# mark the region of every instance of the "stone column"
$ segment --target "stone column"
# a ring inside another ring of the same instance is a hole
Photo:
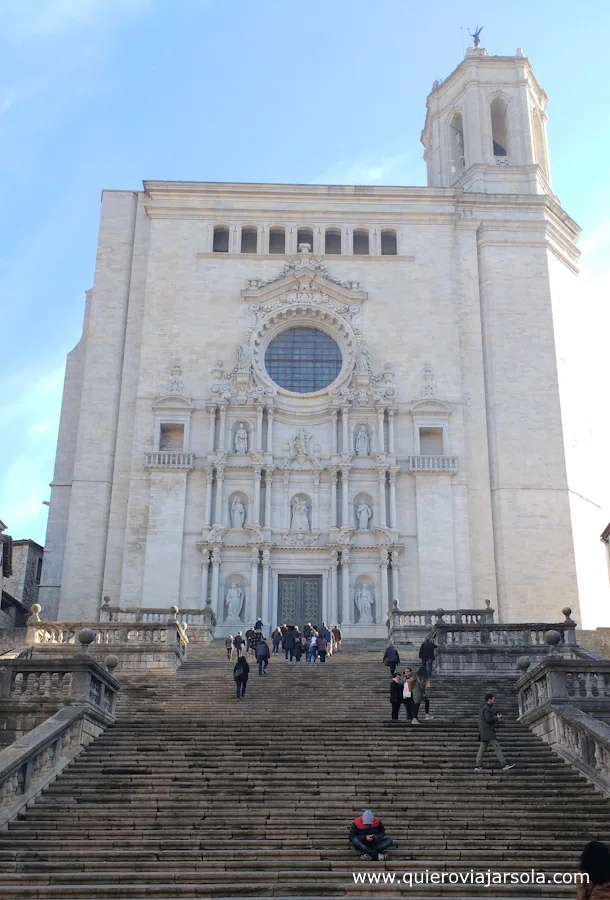
[[[206,478],[206,501],[205,524],[209,526],[212,526],[213,504],[213,467],[212,466],[205,468]]]
[[[377,413],[378,417],[378,452],[384,453],[385,451],[384,418],[385,416],[385,408],[379,408]]]
[[[350,451],[349,443],[349,406],[342,406],[342,452],[345,453]]]
[[[315,473],[314,478],[314,488],[312,500],[312,530],[319,530],[319,511],[320,475]]]
[[[207,407],[210,421],[209,426],[209,452],[215,452],[216,430],[216,413],[217,409],[216,405],[211,405]]]
[[[265,468],[265,495],[264,518],[264,525],[270,527],[271,527],[271,496],[272,486],[274,467],[270,466]]]
[[[262,471],[260,467],[254,467],[253,508],[253,524],[260,524],[260,506],[261,484],[261,475]]]
[[[335,407],[332,410],[332,436],[331,447],[334,454],[338,453],[337,427],[338,419],[338,411]]]
[[[267,407],[267,444],[266,448],[267,452],[272,453],[273,451],[273,433],[274,411],[274,407]]]
[[[395,409],[388,409],[388,453],[394,456],[395,452],[395,440],[394,427]]]
[[[224,466],[216,465],[216,499],[214,520],[216,524],[222,523],[223,486],[224,476]]]
[[[209,548],[202,548],[201,575],[201,600],[200,607],[203,609],[207,605],[209,589]]]
[[[331,629],[338,621],[338,582],[337,578],[338,562],[338,554],[336,550],[331,550],[330,557],[330,592],[328,608],[328,617],[327,621]]]
[[[379,624],[384,624],[387,618],[389,606],[388,599],[388,551],[383,548],[380,552],[379,563],[380,561],[380,575],[381,603],[379,613]]]
[[[379,508],[380,524],[385,527],[387,527],[386,503],[386,470],[381,468],[378,472],[379,492]]]
[[[251,551],[251,582],[250,593],[249,614],[246,618],[246,623],[252,624],[257,619],[258,589],[259,547],[253,547]]]
[[[218,451],[225,451],[226,447],[226,412],[227,408],[225,404],[221,404],[220,409],[220,421],[218,447]]]
[[[289,492],[289,481],[290,477],[288,472],[284,472],[283,481],[283,530],[289,530],[290,526]]]
[[[396,600],[400,609],[399,582],[399,552],[395,550],[391,551],[392,571],[392,603]],[[380,624],[384,624],[386,620],[382,620]]]
[[[221,555],[220,547],[217,546],[212,549],[212,577],[211,600],[211,605],[218,622],[224,621],[224,611],[220,603],[219,590]],[[222,598],[222,606],[224,606],[224,598]]]
[[[389,469],[390,487],[390,503],[389,520],[390,528],[396,529],[397,525],[396,487],[396,478],[399,471],[399,467],[392,467]]]
[[[345,526],[349,524],[349,467],[342,467],[341,471],[342,473],[342,508],[341,525]]]
[[[330,469],[330,479],[331,501],[331,527],[337,527],[337,469]]]
[[[266,627],[270,625],[270,569],[271,553],[269,549],[263,549],[262,596],[262,602],[261,617]]]
[[[351,607],[349,591],[349,549],[343,549],[341,553],[342,585],[342,624],[346,625],[351,623],[351,616],[350,611]]]
[[[263,408],[260,404],[257,407],[257,415],[256,438],[256,450],[261,452],[262,446],[262,437],[263,415]]]

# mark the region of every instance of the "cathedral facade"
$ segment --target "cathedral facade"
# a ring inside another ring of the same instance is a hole
[[[83,338],[69,356],[40,597],[45,618],[96,621],[105,596],[121,607],[213,609],[219,635],[247,628],[259,615],[268,627],[290,621],[341,623],[345,636],[382,636],[392,602],[407,610],[483,607],[488,598],[501,621],[554,620],[562,604],[579,610],[565,463],[553,316],[576,271],[578,229],[552,192],[546,143],[546,98],[524,56],[494,57],[477,48],[428,97],[423,140],[428,170],[427,188],[215,183],[145,182],[142,192],[104,191],[94,285],[88,293]]]

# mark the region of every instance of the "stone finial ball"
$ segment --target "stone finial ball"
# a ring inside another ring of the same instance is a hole
[[[38,615],[41,611],[42,608],[40,604],[36,603],[33,603],[31,607],[31,611],[34,615]]]
[[[572,609],[567,606],[562,609],[562,611],[563,615],[567,618],[571,617]]]
[[[444,615],[445,610],[442,608],[438,608],[437,610],[436,608],[435,614],[440,617],[443,617]]]
[[[117,656],[111,654],[105,658],[104,662],[109,671],[113,672],[119,664],[119,660]]]
[[[80,643],[86,646],[91,644],[95,641],[96,635],[96,631],[92,629],[84,628],[79,631],[77,636]]]
[[[531,662],[530,658],[527,656],[520,656],[516,661],[517,668],[521,670],[525,673],[530,666]]]
[[[556,647],[561,641],[561,633],[555,629],[551,629],[546,631],[544,635],[544,641],[551,647]]]
[[[179,610],[180,609],[176,606],[174,605],[170,607],[169,612],[174,616],[178,614]]]

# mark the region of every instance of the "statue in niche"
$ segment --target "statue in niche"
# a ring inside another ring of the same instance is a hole
[[[240,344],[237,351],[237,368],[239,372],[248,372],[250,368],[252,353],[249,346],[245,344]]]
[[[244,593],[236,582],[232,582],[226,597],[227,607],[227,618],[230,619],[240,621],[240,616],[244,597]]]
[[[359,620],[358,624],[373,624],[372,610],[373,598],[371,590],[365,585],[359,587],[355,595],[355,604],[359,614]]]
[[[301,427],[296,433],[293,440],[294,456],[305,456],[309,455],[309,445],[312,435]]]
[[[246,512],[244,504],[241,498],[238,496],[233,499],[231,510],[232,524],[233,528],[239,529],[243,529],[246,516]]]
[[[309,518],[307,504],[303,499],[295,498],[292,505],[293,509],[291,529],[292,532],[309,532],[310,530]]]
[[[372,516],[372,510],[363,500],[359,505],[357,509],[358,530],[361,531],[368,530],[369,521]]]
[[[364,345],[358,352],[356,364],[358,374],[363,375],[370,375],[370,362],[368,350]]]
[[[370,442],[364,425],[361,425],[356,438],[356,445],[355,447],[357,456],[362,457],[368,456],[370,452]]]
[[[236,453],[245,454],[248,452],[248,434],[243,422],[240,422],[237,431],[236,429],[234,444]]]

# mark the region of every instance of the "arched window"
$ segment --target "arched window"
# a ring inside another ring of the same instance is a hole
[[[228,252],[229,248],[229,229],[223,226],[218,226],[214,228],[213,243],[213,252]]]
[[[257,227],[243,227],[241,234],[241,253],[257,253]]]
[[[539,111],[535,109],[533,112],[533,129],[534,145],[535,161],[541,168],[546,179],[549,180],[548,164],[544,136],[544,130],[542,120]]]
[[[464,170],[465,166],[464,145],[463,122],[461,113],[457,112],[453,115],[450,124],[450,140],[451,162],[451,170],[453,176],[457,175]]]
[[[397,255],[397,239],[396,232],[392,230],[382,230],[381,235],[381,255]]]
[[[299,228],[297,232],[297,250],[299,249],[300,245],[304,243],[309,244],[311,250],[313,251],[313,230],[308,228]]]
[[[269,239],[269,253],[276,254],[285,254],[285,229],[277,227],[270,230]]]
[[[507,129],[507,103],[502,97],[496,97],[491,102],[490,107],[492,131],[493,151],[495,157],[506,157],[508,154]]]
[[[369,234],[367,229],[358,229],[353,232],[353,255],[369,255]]]
[[[337,229],[327,229],[325,236],[325,254],[341,254],[341,232]]]

